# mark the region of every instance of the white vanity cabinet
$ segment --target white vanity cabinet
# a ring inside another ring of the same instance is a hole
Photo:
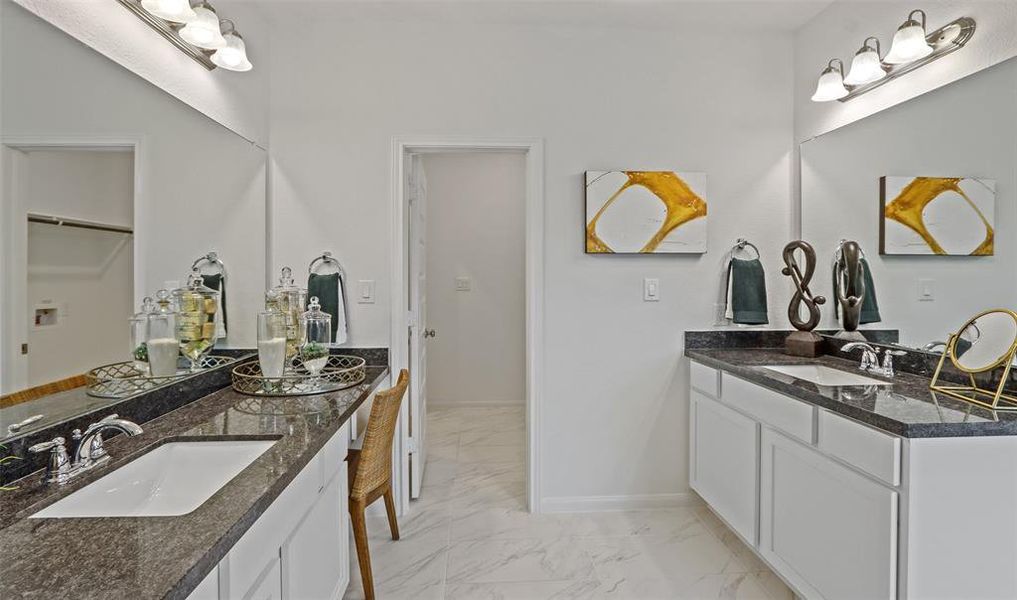
[[[898,493],[834,461],[808,446],[767,428],[761,435],[760,554],[808,598],[895,598],[897,565],[897,513]]]
[[[345,459],[350,439],[349,427],[346,423],[297,475],[234,546],[213,572],[191,593],[188,600],[329,600],[341,598],[349,581],[349,536],[347,475]]]
[[[1017,598],[1017,510],[1017,435],[981,436],[961,433],[958,437],[902,438],[693,361],[690,396],[690,485],[718,516],[803,598],[828,600]]]

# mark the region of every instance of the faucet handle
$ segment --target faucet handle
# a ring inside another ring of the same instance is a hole
[[[38,453],[50,451],[50,458],[46,469],[44,478],[46,482],[65,483],[70,477],[72,465],[66,450],[64,437],[57,437],[52,440],[36,444],[30,447],[29,451],[33,453]]]
[[[57,437],[49,441],[38,443],[29,448],[29,452],[34,453],[39,453],[49,451],[57,452],[61,449],[65,449],[65,438],[61,437]]]

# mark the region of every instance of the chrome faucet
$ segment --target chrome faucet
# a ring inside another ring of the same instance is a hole
[[[868,343],[864,342],[851,342],[844,345],[841,349],[844,352],[850,352],[856,349],[862,349],[862,359],[858,369],[872,373],[874,368],[879,368],[878,355],[878,350]]]
[[[68,455],[63,437],[57,437],[50,441],[33,445],[28,450],[33,453],[50,451],[50,458],[45,474],[45,482],[64,484],[84,472],[109,460],[109,456],[103,446],[102,432],[108,429],[118,430],[128,436],[141,434],[144,430],[137,424],[131,421],[119,418],[117,414],[112,414],[86,428],[83,434],[76,428],[72,433],[72,438],[78,442],[72,459]]]
[[[882,365],[880,365],[878,354],[880,349],[874,348],[871,344],[864,342],[851,342],[844,345],[841,350],[845,352],[850,352],[856,349],[862,349],[862,357],[859,369],[871,373],[887,377],[893,377],[895,373],[893,362],[893,357],[906,355],[905,351],[888,348],[884,350]]]

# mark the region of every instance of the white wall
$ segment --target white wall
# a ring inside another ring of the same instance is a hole
[[[236,73],[221,69],[209,71],[177,49],[115,0],[0,0],[4,4],[15,2],[86,45],[246,138],[266,148],[268,131],[269,41],[269,24],[255,4],[249,1],[221,0],[213,3],[221,17],[233,20],[244,37],[249,57],[256,68],[246,73]]]
[[[55,307],[59,316],[57,326],[29,328],[28,387],[84,373],[95,366],[122,360],[131,340],[124,319],[132,313],[133,289],[132,241],[130,235],[40,224],[29,224],[27,241],[27,304],[30,321],[37,306]],[[40,214],[71,217],[110,224],[131,226],[133,222],[133,153],[105,151],[34,151],[21,154],[17,176],[26,211]]]
[[[434,404],[523,403],[525,399],[525,277],[524,259],[525,237],[525,154],[484,152],[425,155],[422,161],[427,179],[427,327],[437,330],[437,337],[428,340],[428,402]],[[456,291],[456,277],[469,277],[470,291]]]
[[[1,68],[3,78],[0,120],[0,136],[31,145],[33,140],[99,141],[113,139],[137,142],[138,199],[135,208],[135,304],[169,280],[184,281],[193,260],[214,248],[230,267],[229,316],[234,326],[228,341],[231,345],[254,346],[256,313],[262,308],[265,277],[266,159],[264,151],[10,2],[3,2]],[[10,356],[26,335],[25,330],[4,328],[4,390],[18,388],[7,379],[20,368],[18,355]],[[18,218],[5,213],[16,233],[5,258],[24,254],[24,223]],[[23,272],[5,270],[4,285],[22,280]]]
[[[324,12],[316,20],[281,21],[273,32],[272,159],[273,270],[286,263],[301,267],[316,253],[330,247],[348,268],[352,279],[377,279],[377,303],[351,305],[351,332],[354,345],[383,345],[389,342],[390,184],[393,135],[539,136],[545,139],[545,379],[541,412],[541,491],[546,508],[560,508],[590,497],[623,497],[629,501],[678,500],[687,490],[687,370],[681,356],[683,330],[711,327],[722,256],[739,235],[752,239],[765,255],[774,326],[781,326],[786,286],[779,274],[779,249],[788,241],[792,134],[791,35],[765,31],[708,34],[619,27],[510,26],[475,23],[406,23],[329,19]],[[583,253],[583,174],[588,168],[700,170],[709,174],[710,252],[703,256],[590,257]],[[642,278],[660,277],[662,301],[642,303]],[[306,56],[328,56],[329,60],[307,61]]]
[[[832,299],[830,261],[834,246],[842,237],[860,242],[872,267],[883,322],[874,326],[900,328],[903,343],[920,346],[946,337],[977,312],[998,307],[1017,308],[1017,238],[1013,235],[1017,222],[1017,59],[1010,60],[870,117],[802,144],[803,236],[815,245],[821,257],[812,289]],[[879,177],[888,175],[980,177],[996,180],[995,255],[990,257],[884,256],[878,255],[880,210]],[[935,301],[918,301],[918,288],[920,279],[934,280]],[[825,310],[823,326],[837,328],[832,310]]]
[[[1010,0],[838,0],[796,32],[794,46],[794,66],[795,138],[802,141],[878,112],[1017,55],[1017,3]],[[810,100],[820,73],[831,58],[840,58],[848,68],[851,59],[866,37],[876,35],[881,41],[885,56],[896,29],[913,9],[924,9],[928,15],[927,30],[931,31],[961,16],[974,17],[977,26],[975,34],[965,47],[931,64],[850,101],[817,103]]]

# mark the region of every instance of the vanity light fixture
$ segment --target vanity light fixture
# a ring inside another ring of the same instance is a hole
[[[227,70],[243,72],[253,68],[247,56],[246,44],[232,20],[219,18],[217,11],[206,0],[118,0],[118,2],[180,50],[209,70],[219,67]]]
[[[842,63],[837,59],[831,60],[821,74],[812,100],[818,102],[837,100],[845,102],[910,72],[961,48],[970,40],[976,29],[976,22],[970,17],[961,17],[926,35],[926,13],[921,10],[913,10],[895,33],[891,48],[885,57],[880,59],[880,43],[876,37],[866,38],[861,49],[857,51],[852,61],[849,73],[844,77]],[[841,66],[836,69],[835,63]]]
[[[926,38],[926,15],[924,11],[917,9],[909,14],[907,19],[898,29],[894,35],[890,50],[884,60],[889,65],[907,64],[928,56],[934,52],[934,48],[929,44]],[[920,22],[913,18],[916,14],[920,15]]]
[[[880,43],[876,37],[865,38],[862,48],[857,51],[852,61],[849,72],[844,79],[844,83],[850,85],[864,85],[885,78],[887,74],[881,63],[880,56]],[[870,40],[874,41],[874,46],[869,45]]]
[[[838,59],[832,59],[822,73],[820,77],[815,91],[811,99],[817,102],[822,102],[836,100],[845,96],[850,92],[844,87],[843,72],[843,63]]]
[[[197,16],[186,24],[179,32],[180,37],[185,41],[196,47],[208,50],[215,50],[226,47],[227,43],[220,30],[220,20],[213,7],[205,1],[192,8]]]
[[[189,0],[141,0],[141,7],[153,15],[168,22],[175,23],[187,23],[197,18],[197,15],[191,7]]]
[[[211,61],[218,66],[228,70],[241,72],[250,71],[253,67],[247,56],[245,43],[241,35],[236,30],[234,23],[228,19],[224,19],[220,23],[226,27],[221,33],[226,41],[226,46],[217,50],[211,57]]]

